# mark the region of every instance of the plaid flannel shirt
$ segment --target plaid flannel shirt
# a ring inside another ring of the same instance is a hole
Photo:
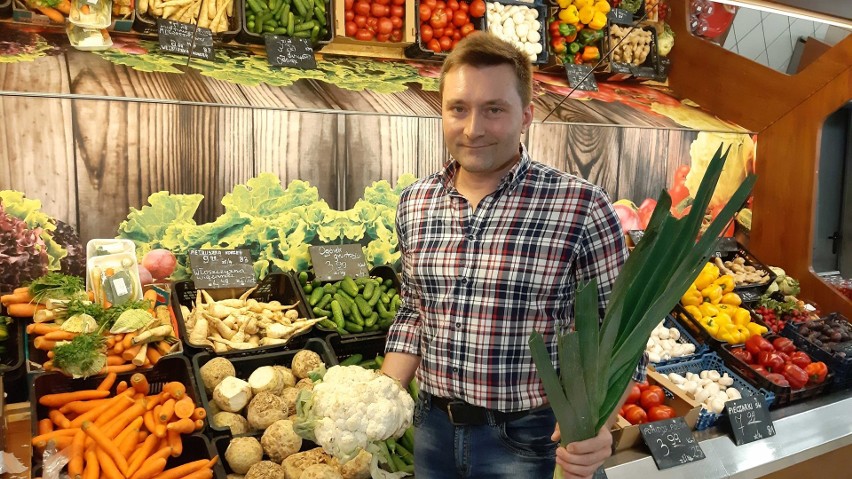
[[[435,396],[461,399],[471,404],[503,411],[522,411],[543,405],[547,400],[528,347],[528,338],[533,329],[541,332],[556,365],[556,332],[571,327],[576,284],[598,278],[601,316],[617,274],[628,254],[618,218],[603,189],[576,177],[531,160],[522,144],[521,158],[492,194],[482,199],[475,211],[453,186],[458,164],[453,160],[443,170],[413,184],[402,193],[397,213],[396,224],[402,257],[402,305],[389,332],[386,351],[408,353],[422,357],[416,376],[423,390]],[[641,359],[634,378],[644,380],[646,360]]]

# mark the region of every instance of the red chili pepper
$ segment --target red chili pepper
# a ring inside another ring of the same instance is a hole
[[[813,362],[805,367],[805,371],[810,381],[816,384],[819,384],[825,381],[828,371],[826,364],[821,361]]]

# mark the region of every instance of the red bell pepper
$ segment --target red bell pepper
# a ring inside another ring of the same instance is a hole
[[[770,373],[765,376],[767,380],[778,386],[783,387],[791,387],[788,381],[782,374],[774,373]]]
[[[828,371],[826,364],[821,361],[813,362],[805,367],[805,371],[810,381],[816,384],[819,384],[825,381]]]
[[[801,368],[791,363],[784,366],[783,370],[783,374],[789,383],[792,389],[799,389],[804,387],[808,382],[808,374]]]
[[[768,370],[775,373],[781,372],[785,364],[783,359],[777,353],[768,351],[761,351],[758,355],[758,362],[762,365]]]
[[[801,351],[796,351],[790,354],[790,359],[792,363],[804,369],[812,362],[811,358],[805,353]]]
[[[758,354],[762,351],[773,351],[774,347],[771,343],[761,336],[759,335],[753,335],[746,340],[745,345],[746,349],[754,355]]]
[[[777,351],[789,354],[796,350],[795,346],[791,340],[787,338],[783,337],[776,337],[772,343],[776,351]]]

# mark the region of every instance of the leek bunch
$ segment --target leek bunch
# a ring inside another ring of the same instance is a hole
[[[712,254],[716,239],[748,196],[756,180],[754,174],[747,177],[701,238],[696,242],[703,218],[723,168],[728,151],[723,154],[721,145],[706,171],[689,215],[679,220],[670,215],[671,198],[663,189],[644,235],[626,262],[613,287],[603,322],[599,322],[597,282],[593,281],[578,287],[575,303],[575,330],[558,336],[558,359],[561,376],[557,374],[540,332],[533,332],[529,340],[532,356],[560,428],[562,445],[591,438],[603,427],[616,408],[631,379],[637,363],[655,326],[675,305],[697,276]]]

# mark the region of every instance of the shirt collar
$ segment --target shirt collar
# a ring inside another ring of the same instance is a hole
[[[520,142],[519,147],[520,159],[507,173],[502,179],[497,189],[501,190],[505,188],[513,189],[516,188],[530,167],[531,159],[524,144]],[[458,171],[459,165],[457,160],[451,158],[450,160],[439,173],[439,179],[444,188],[450,191],[455,190],[454,183],[454,178]]]

